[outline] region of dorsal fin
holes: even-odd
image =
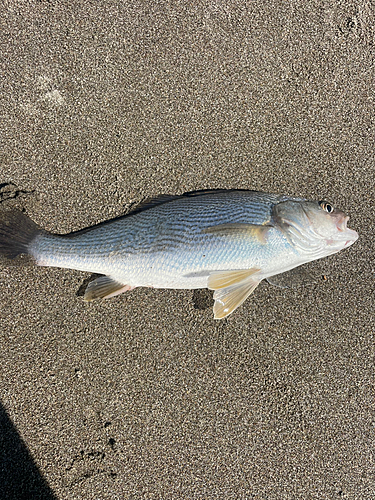
[[[161,205],[180,198],[184,195],[176,195],[162,194],[155,197],[147,198],[138,204],[134,205],[126,215],[133,215],[140,212],[147,210],[156,206]]]
[[[235,191],[239,191],[232,189],[208,189],[204,190],[201,190],[186,192],[180,195],[161,194],[154,197],[147,198],[142,201],[138,204],[134,205],[126,215],[130,215],[147,210],[156,206],[161,205],[180,198],[185,198],[202,196],[212,194],[220,194],[229,193]]]
[[[187,192],[186,192],[181,196],[188,197],[193,197],[206,195],[213,194],[220,194],[229,193],[235,191],[246,191],[244,190],[238,189],[240,190],[234,189],[207,189],[203,190],[198,190]]]

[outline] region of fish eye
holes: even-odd
[[[329,203],[325,201],[323,201],[319,202],[319,204],[322,209],[328,213],[332,213],[334,211],[334,207]]]

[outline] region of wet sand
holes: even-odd
[[[108,499],[371,499],[375,492],[374,423],[374,158],[375,134],[374,91],[374,10],[364,1],[337,6],[335,2],[203,2],[192,5],[168,2],[8,2],[0,19],[1,70],[0,205],[22,208],[43,228],[64,234],[122,214],[146,197],[209,188],[245,188],[330,200],[351,215],[350,225],[361,237],[351,249],[307,266],[319,278],[315,284],[285,291],[262,283],[251,298],[226,320],[214,322],[209,295],[202,292],[138,289],[107,301],[85,304],[79,292],[89,275],[67,270],[0,265],[1,329],[1,408],[2,447],[0,493],[6,498]]]

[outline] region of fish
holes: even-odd
[[[352,245],[358,238],[358,232],[347,227],[348,216],[328,202],[247,190],[201,190],[174,196],[165,195],[149,201],[128,214],[70,234],[53,234],[41,228],[22,212],[14,210],[3,210],[0,215],[0,255],[11,259],[25,255],[37,265],[72,269],[101,274],[98,278],[88,284],[84,296],[85,301],[112,297],[138,287],[181,289],[196,289],[207,288],[214,291],[214,319],[222,319],[234,312],[265,279],[272,283],[274,278],[308,262],[334,254]]]

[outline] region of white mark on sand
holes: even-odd
[[[43,102],[49,104],[50,106],[57,107],[61,106],[65,103],[65,99],[59,90],[54,86],[52,78],[51,78],[46,75],[40,75],[35,77],[34,82],[28,93],[30,97],[24,101],[26,102],[20,103],[20,107],[30,115],[35,115],[42,111],[41,104]]]
[[[46,92],[40,99],[41,100],[49,102],[52,104],[60,106],[64,103],[64,99],[59,90],[55,89],[54,90]]]

